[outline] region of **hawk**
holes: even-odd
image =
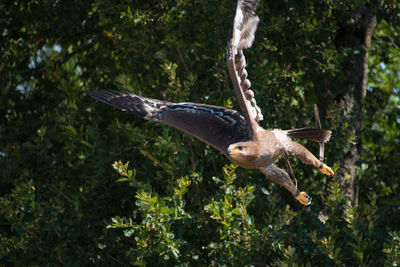
[[[210,105],[192,103],[188,102],[182,103],[175,103],[148,98],[129,93],[123,93],[104,91],[91,91],[85,92],[91,97],[124,111],[128,111],[141,118],[162,123],[186,132],[194,136],[223,153],[226,157],[241,167],[251,169],[259,169],[269,180],[286,188],[302,205],[309,205],[312,201],[307,192],[300,192],[293,183],[288,173],[274,164],[275,160],[282,154],[287,161],[286,155],[291,155],[300,159],[303,163],[313,165],[326,175],[334,175],[332,169],[318,159],[308,150],[300,144],[291,139],[298,138],[316,141],[323,145],[330,137],[331,131],[318,128],[305,128],[290,130],[282,130],[278,129],[270,130],[263,129],[258,123],[263,117],[254,97],[254,93],[250,88],[250,82],[247,77],[246,64],[243,50],[251,47],[259,21],[255,13],[259,0],[238,0],[232,27],[229,34],[226,55],[228,70],[243,117],[235,111],[227,108]],[[292,172],[289,163],[289,171]]]

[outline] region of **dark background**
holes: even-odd
[[[334,131],[331,140],[326,146],[326,162],[338,174],[331,180],[311,167],[293,159],[294,170],[299,180],[299,189],[307,191],[314,200],[310,207],[299,206],[285,190],[269,181],[259,172],[237,168],[215,150],[188,135],[171,128],[142,120],[93,100],[83,94],[84,90],[118,90],[175,102],[196,102],[238,108],[227,72],[224,55],[227,36],[235,9],[235,1],[99,1],[3,1],[0,6],[0,262],[6,266],[104,265],[175,266],[347,266],[391,265],[400,261],[399,133],[400,123],[399,79],[400,65],[400,5],[395,1],[262,1],[258,8],[260,23],[253,47],[245,52],[250,80],[265,119],[260,124],[266,128],[296,128],[314,125],[313,104],[319,104],[323,128]],[[314,154],[318,154],[318,144],[304,143]],[[286,167],[281,160],[276,164]]]

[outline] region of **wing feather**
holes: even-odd
[[[97,100],[115,107],[122,110],[130,112],[139,117],[168,125],[186,132],[196,137],[225,154],[230,144],[242,141],[249,140],[248,128],[244,119],[235,111],[221,107],[209,105],[190,103],[174,103],[138,96],[133,94],[102,91],[88,91],[86,94]]]
[[[255,33],[260,19],[254,14],[259,1],[257,0],[238,0],[236,11],[233,22],[232,28],[229,35],[227,50],[227,63],[229,72],[235,91],[236,96],[240,107],[243,113],[251,132],[254,133],[257,126],[257,122],[261,121],[263,118],[261,111],[256,102],[253,91],[249,89],[251,85],[250,81],[247,78],[246,61],[243,52],[244,49],[250,48],[254,40]]]

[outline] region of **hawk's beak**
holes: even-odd
[[[227,154],[230,155],[235,155],[239,153],[240,153],[240,151],[231,146],[229,146],[227,150]]]

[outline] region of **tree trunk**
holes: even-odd
[[[337,174],[337,179],[340,185],[342,193],[350,198],[353,206],[358,206],[358,177],[361,166],[363,115],[363,101],[366,95],[368,75],[368,60],[372,34],[376,26],[376,17],[371,7],[363,6],[354,9],[351,13],[351,22],[344,25],[338,30],[335,42],[339,49],[350,48],[350,52],[343,66],[343,73],[347,89],[345,93],[338,96],[336,100],[339,102],[344,114],[343,118],[348,124],[348,128],[344,130],[348,133],[349,148],[339,163],[340,167]]]

